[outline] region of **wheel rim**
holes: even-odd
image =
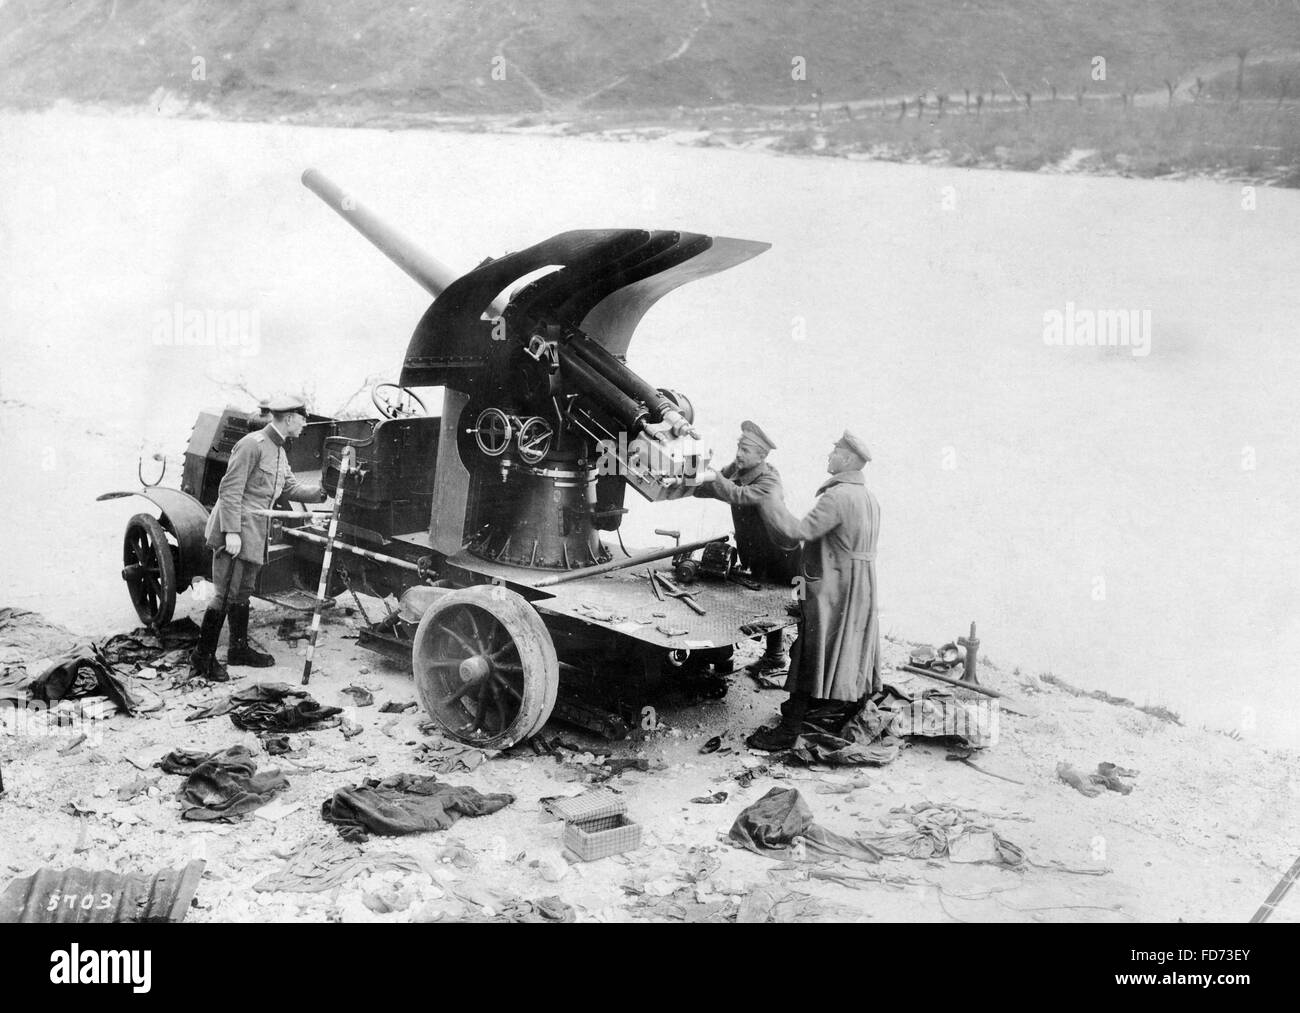
[[[500,588],[477,587],[455,592],[428,609],[414,638],[413,663],[418,690],[424,708],[448,735],[460,741],[489,748],[503,748],[532,735],[543,726],[552,709],[558,687],[558,664],[550,638],[540,617],[522,598]]]
[[[138,516],[129,523],[124,537],[122,578],[126,581],[131,599],[141,620],[148,625],[155,626],[166,623],[172,617],[175,601],[175,565],[172,547],[167,541],[164,530],[156,520],[147,516]]]

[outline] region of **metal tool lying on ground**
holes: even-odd
[[[659,581],[668,597],[680,599],[698,614],[702,616],[706,614],[706,610],[696,602],[691,592],[687,592],[663,574],[653,570],[652,576]]]

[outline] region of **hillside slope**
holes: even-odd
[[[335,102],[373,101],[409,111],[502,113],[580,108],[807,102],[818,89],[826,102],[930,90],[1044,90],[1053,83],[1065,94],[1088,82],[1092,57],[1106,57],[1108,91],[1160,88],[1162,81],[1247,47],[1254,53],[1300,48],[1300,3],[1222,3],[1217,0],[1092,0],[967,0],[952,4],[921,0],[662,0],[654,5],[588,0],[541,4],[496,0],[447,0],[436,5],[384,3],[379,0],[268,0],[207,3],[190,0],[28,0],[0,5],[0,101],[39,106],[55,99],[133,103],[145,101],[160,88],[221,109],[298,111]],[[803,80],[792,74],[796,57],[806,62]]]

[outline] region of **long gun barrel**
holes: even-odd
[[[307,169],[302,176],[302,184],[316,194],[346,221],[431,295],[436,298],[459,276],[456,272],[415,245],[412,241],[361,204],[316,169]]]

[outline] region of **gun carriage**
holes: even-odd
[[[567,231],[457,275],[317,172],[308,169],[302,182],[434,297],[410,339],[398,384],[382,384],[371,393],[381,419],[342,420],[315,414],[288,450],[291,468],[303,478],[316,473],[340,509],[328,590],[331,597],[358,591],[383,599],[385,616],[366,619],[360,643],[410,662],[422,706],[447,734],[465,743],[500,748],[528,738],[555,715],[613,736],[625,731],[642,704],[675,681],[710,674],[721,692],[734,647],[760,632],[789,625],[790,588],[728,578],[725,538],[627,553],[619,536],[628,486],[652,504],[690,495],[710,463],[687,395],[650,384],[625,364],[636,325],[655,302],[681,285],[743,263],[769,244],[676,231],[611,229]],[[178,594],[212,570],[202,532],[235,441],[268,420],[256,412],[200,413],[191,435],[179,490],[150,486],[100,497],[145,496],[161,514],[138,513],[126,526],[122,575],[141,621],[158,627],[172,619]],[[330,510],[280,503],[255,595],[287,608],[311,609],[321,574]],[[703,574],[683,599],[661,574],[675,563],[677,575]],[[441,387],[441,414],[429,415],[420,393]],[[705,549],[702,569],[692,556]]]

